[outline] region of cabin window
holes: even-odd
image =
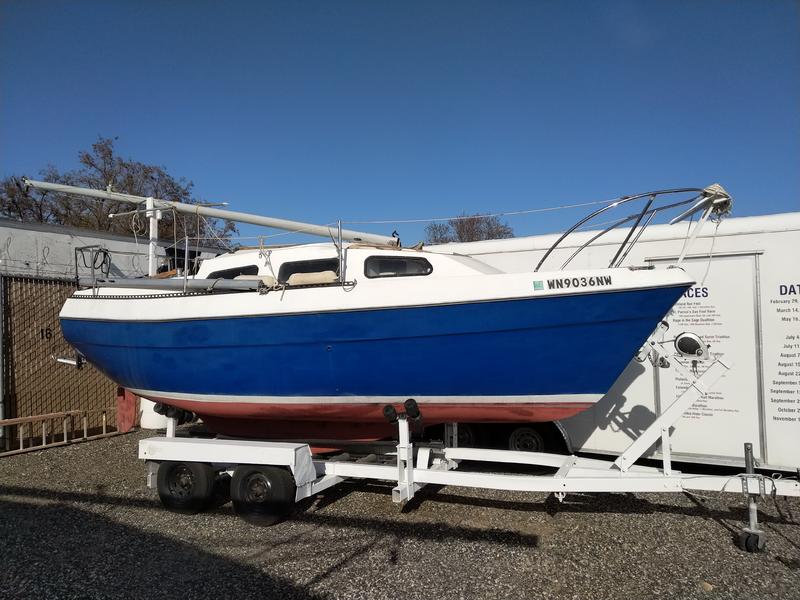
[[[288,262],[283,264],[279,269],[278,280],[281,283],[286,283],[293,274],[316,273],[331,271],[339,275],[339,262],[338,258],[330,258],[328,259],[322,259]]]
[[[365,276],[369,278],[392,277],[417,276],[429,275],[433,269],[431,264],[425,258],[413,257],[385,256],[371,256],[366,259],[365,264]]]
[[[241,266],[215,271],[209,274],[207,278],[210,279],[233,279],[240,275],[258,275],[259,269],[257,265],[247,265],[245,266]]]

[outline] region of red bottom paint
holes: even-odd
[[[199,416],[210,430],[218,434],[251,438],[358,440],[376,440],[393,436],[397,428],[386,421],[383,415],[384,404],[272,404],[209,402],[155,398],[149,399],[193,412]],[[546,422],[568,418],[591,407],[593,403],[539,403],[521,404],[499,403],[464,404],[458,403],[419,403],[425,427],[451,422],[480,423]],[[397,411],[402,411],[402,403],[395,404]]]

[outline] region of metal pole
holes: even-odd
[[[170,416],[167,420],[167,424],[166,429],[165,436],[169,438],[173,438],[176,436],[176,432],[177,420]]]
[[[671,450],[670,427],[669,425],[662,427],[661,440],[662,462],[663,474],[667,476],[672,476],[671,463]]]
[[[444,443],[447,448],[458,448],[458,422],[453,422],[451,423],[445,423],[444,428]],[[449,470],[458,468],[458,461],[448,458],[447,462]]]
[[[753,532],[759,531],[758,524],[758,519],[757,494],[752,493],[748,493],[748,507],[749,529]],[[755,472],[755,464],[752,443],[744,443],[745,466],[746,474],[752,476]]]
[[[399,432],[397,450],[398,485],[399,501],[405,501],[409,500],[414,496],[413,457],[413,448],[410,439],[409,423],[406,414],[400,414],[398,417],[398,428]]]
[[[5,386],[5,371],[3,362],[4,352],[4,323],[5,301],[4,295],[5,281],[4,276],[0,275],[0,420],[6,419],[5,400],[4,396]],[[6,426],[0,426],[0,450],[5,450],[10,449],[10,444],[6,448]]]
[[[154,202],[158,208],[170,208],[178,212],[187,214],[198,215],[298,232],[330,238],[331,230],[328,226],[262,216],[246,213],[219,209],[200,205],[175,202],[154,198]],[[138,204],[147,203],[147,198],[132,195],[31,180],[23,177],[23,184],[39,189],[68,194],[82,195],[89,197],[122,201]],[[342,233],[344,240],[394,246],[398,245],[398,240],[392,237],[351,230],[343,229]]]
[[[636,220],[624,239],[610,263],[608,268],[611,268],[615,266],[620,266],[615,264],[622,253],[624,251],[627,244],[634,232],[656,198],[656,195],[651,195],[648,200],[643,210],[639,214]]]
[[[344,262],[344,256],[342,235],[342,231],[341,220],[337,220],[338,239],[337,246],[339,262],[339,280],[341,284],[345,281]]]
[[[183,271],[184,279],[184,293],[186,293],[186,289],[188,276],[189,254],[189,239],[188,234],[185,238],[185,246],[184,250],[185,254],[184,259],[184,267]]]
[[[741,475],[742,490],[746,497],[748,504],[748,526],[743,528],[739,535],[739,546],[748,552],[759,552],[765,548],[766,540],[765,532],[759,528],[758,519],[758,510],[757,501],[759,496],[763,497],[766,493],[765,478],[755,474],[755,462],[752,443],[744,443],[745,474]],[[773,493],[775,489],[775,483],[770,477]]]
[[[147,212],[149,219],[149,238],[148,261],[148,277],[154,277],[157,272],[157,258],[156,254],[158,238],[158,212],[155,208],[155,202],[153,197],[147,197],[145,200]]]
[[[644,430],[617,458],[614,462],[615,467],[625,473],[647,450],[662,434],[663,429],[672,426],[684,413],[688,407],[698,399],[706,394],[708,389],[716,383],[730,367],[720,359],[716,359],[710,366],[699,378],[695,378],[691,373],[676,360],[672,362],[673,368],[691,383],[672,404],[662,411],[655,421]]]

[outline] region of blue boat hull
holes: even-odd
[[[537,414],[528,404],[504,401],[516,397],[580,397],[604,395],[638,349],[686,288],[675,287],[457,304],[302,314],[149,322],[61,319],[64,337],[94,365],[120,385],[174,405],[189,408],[222,430],[242,420],[297,420],[382,421],[379,403],[363,403],[371,397],[451,398],[422,408],[428,422],[451,420],[454,410],[479,420],[520,421],[551,420],[589,407],[580,403],[564,407],[565,414]],[[483,411],[475,412],[474,398],[483,398]]]

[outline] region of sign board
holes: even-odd
[[[756,455],[760,456],[759,408],[761,404],[758,366],[759,337],[757,327],[756,255],[747,254],[686,259],[682,266],[697,282],[675,306],[668,320],[670,324],[669,338],[687,331],[697,334],[708,346],[712,357],[723,356],[732,367],[711,391],[686,411],[674,428],[672,436],[672,449],[675,453],[700,455],[737,456],[741,454],[743,441],[753,442]],[[680,375],[670,376],[674,372],[659,369],[656,386],[659,409],[666,409],[661,404],[677,397],[689,386],[688,380]],[[683,359],[685,366],[703,371],[704,364]],[[708,431],[726,432],[719,440]]]

